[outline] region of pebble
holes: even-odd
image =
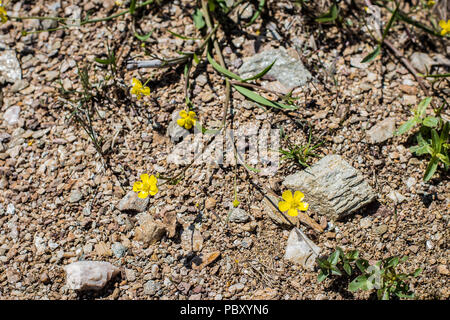
[[[67,274],[66,283],[70,289],[83,291],[88,290],[101,290],[107,283],[109,281],[120,272],[120,269],[107,262],[99,261],[77,261],[63,267]]]
[[[145,216],[141,217],[140,222],[140,226],[135,229],[135,240],[141,241],[148,246],[157,242],[163,237],[166,232],[164,225],[160,222],[153,219],[151,215],[146,214]]]
[[[7,206],[6,213],[8,215],[14,215],[15,211],[15,206],[11,203],[10,202]]]
[[[369,217],[365,217],[360,220],[360,224],[361,228],[365,229],[369,228],[372,224],[371,218]]]
[[[313,269],[315,264],[315,260],[320,253],[320,248],[311,241],[300,229],[294,228],[290,232],[286,247],[286,252],[283,258],[294,263],[302,265],[305,269]]]
[[[369,130],[366,133],[367,138],[369,143],[375,144],[383,142],[393,137],[395,130],[395,119],[393,118],[387,118],[382,121],[376,124]]]
[[[12,106],[6,110],[3,117],[5,121],[6,121],[8,125],[13,125],[19,122],[19,116],[20,110],[21,110],[19,106]]]
[[[159,282],[152,280],[150,280],[144,284],[144,293],[147,295],[153,296],[161,289],[161,285]]]
[[[276,60],[275,63],[266,75],[274,77],[278,81],[287,88],[299,87],[305,85],[312,77],[309,71],[306,69],[301,61],[290,56],[289,55],[286,49],[281,47],[282,48],[267,50],[247,58],[239,69],[240,76],[244,78],[248,78],[257,74]]]
[[[111,249],[113,253],[117,258],[121,258],[124,256],[125,256],[127,249],[127,247],[126,247],[120,243],[119,242],[115,242],[111,247]]]
[[[133,191],[129,191],[121,200],[118,205],[118,209],[123,212],[131,211],[132,212],[141,212],[145,211],[149,202],[149,197],[142,199],[138,197],[138,193]]]
[[[438,266],[437,265],[437,270],[439,274],[445,275],[449,275],[449,271],[446,265],[442,265],[442,264]]]
[[[387,196],[394,204],[398,204],[403,202],[403,201],[407,199],[401,194],[397,191],[393,190]]]
[[[243,209],[239,208],[232,208],[230,213],[228,221],[230,222],[239,223],[244,223],[251,219],[250,218],[249,214]]]
[[[72,190],[70,194],[69,201],[71,203],[75,203],[79,201],[83,198],[83,194],[77,189],[73,190]]]
[[[381,235],[387,232],[388,228],[388,226],[384,224],[381,225],[376,227],[375,228],[374,230],[376,234]]]
[[[15,51],[11,50],[6,50],[4,51],[0,51],[0,84],[2,81],[2,79],[7,82],[15,84],[14,83],[22,79],[22,71],[18,59],[17,59]]]

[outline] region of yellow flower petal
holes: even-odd
[[[178,119],[177,122],[178,125],[182,127],[184,127],[186,120],[184,119]]]
[[[446,35],[447,31],[447,30],[444,29],[440,31],[442,32],[440,33],[442,36]]]
[[[188,114],[185,110],[181,110],[179,114],[181,118],[187,118],[188,116]]]
[[[194,119],[196,117],[196,113],[192,111],[189,111],[189,114],[188,114],[190,118]]]
[[[301,202],[298,208],[299,210],[303,211],[307,211],[309,207],[309,204],[304,202]]]
[[[184,124],[185,129],[189,130],[191,129],[193,125],[192,126],[192,121],[187,119],[186,118],[185,126]]]
[[[294,217],[298,215],[298,213],[297,209],[289,209],[288,214],[289,216],[293,216]]]
[[[134,192],[138,192],[141,191],[143,183],[142,185],[142,182],[138,181],[136,181],[133,186],[133,190]]]
[[[141,92],[142,92],[143,95],[149,96],[150,94],[150,88],[148,87],[144,87]]]
[[[143,183],[146,184],[150,184],[150,180],[149,182],[150,179],[148,175],[149,174],[142,174],[140,177]]]
[[[280,201],[278,204],[278,209],[279,207],[280,211],[284,212],[289,210],[290,206],[290,204],[288,202],[284,201]]]
[[[148,192],[142,191],[140,192],[139,192],[138,196],[139,198],[144,199],[148,197]]]
[[[152,185],[156,185],[157,181],[157,178],[153,175],[151,175],[149,179],[149,183]]]
[[[151,196],[153,196],[157,194],[158,190],[158,189],[155,185],[155,188],[151,188],[150,193]]]
[[[293,196],[291,191],[289,190],[287,190],[283,192],[282,197],[282,198],[288,202],[291,202],[293,200]]]
[[[142,84],[138,79],[134,78],[132,80],[132,84],[134,88],[139,89],[142,87]]]
[[[299,191],[295,191],[294,196],[294,201],[299,202],[303,200],[304,196],[304,194],[303,193]]]
[[[440,20],[439,25],[442,29],[445,29],[446,25],[446,22],[444,20]]]

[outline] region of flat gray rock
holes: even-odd
[[[298,228],[295,228],[291,230],[287,243],[284,259],[303,266],[304,268],[312,270],[314,267],[316,259],[320,253],[320,248],[315,244]]]
[[[232,208],[229,216],[229,220],[227,221],[238,223],[244,223],[251,219],[250,218],[249,214],[244,210],[240,208]]]
[[[248,78],[256,75],[262,71],[272,63],[276,58],[276,61],[267,75],[274,77],[276,79],[287,88],[293,88],[305,85],[312,77],[309,71],[306,69],[301,61],[290,56],[284,48],[277,49],[273,49],[267,50],[246,59],[238,71],[242,78]]]
[[[350,165],[340,155],[328,155],[309,168],[291,175],[287,176],[283,182],[283,186],[293,191],[298,190],[304,193],[305,197],[304,201],[309,203],[310,210],[326,216],[328,220],[334,221],[353,213],[372,201],[376,198],[376,194],[370,186],[365,180],[361,173]]]
[[[0,51],[0,83],[4,81],[15,84],[14,83],[17,81],[22,79],[22,71],[14,50],[6,50],[4,51]]]
[[[121,200],[118,205],[118,209],[123,212],[126,211],[137,212],[141,212],[145,211],[149,202],[149,197],[142,199],[138,197],[138,193],[133,191],[129,191]]]
[[[393,137],[396,128],[395,127],[395,119],[393,118],[387,118],[374,125],[371,129],[366,132],[366,135],[368,142],[374,144],[383,142]]]

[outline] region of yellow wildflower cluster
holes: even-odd
[[[182,127],[183,127],[188,130],[191,129],[196,122],[196,113],[192,111],[189,111],[189,113],[184,110],[181,110],[179,114],[181,118],[177,120],[177,124]]]
[[[283,192],[282,197],[285,201],[280,201],[278,205],[280,211],[285,212],[290,216],[297,216],[298,214],[298,210],[305,211],[308,209],[309,205],[308,203],[302,202],[304,195],[303,193],[299,191],[295,191],[294,196],[290,190],[287,190]]]
[[[448,33],[450,33],[450,19],[446,22],[443,20],[442,19],[439,23],[439,25],[442,29],[441,31],[441,35],[444,36]]]
[[[140,81],[138,79],[134,78],[132,80],[132,86],[131,91],[130,89],[131,94],[136,96],[139,101],[143,95],[147,96],[150,95],[150,88],[146,86],[144,87]]]
[[[8,19],[6,10],[3,6],[2,1],[0,1],[0,22],[2,23],[6,23]]]
[[[142,181],[136,181],[133,186],[133,191],[135,192],[139,192],[137,197],[144,199],[148,197],[148,195],[149,195],[153,196],[157,194],[158,190],[157,183],[157,179],[154,175],[148,176],[148,174],[142,174],[140,177]]]
[[[427,5],[429,7],[431,7],[435,5],[437,3],[433,0],[428,0]]]

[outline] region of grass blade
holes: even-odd
[[[262,105],[279,109],[294,110],[298,108],[295,106],[291,106],[271,101],[248,89],[241,86],[236,85],[232,85],[237,91],[251,100],[252,100]]]

